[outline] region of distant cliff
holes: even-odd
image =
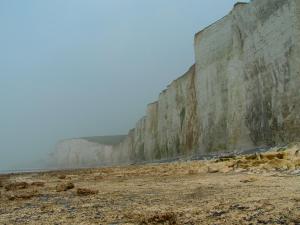
[[[238,2],[228,15],[196,34],[194,43],[195,53],[195,63],[188,72],[170,84],[159,96],[158,101],[148,105],[145,117],[138,121],[135,128],[131,130],[125,138],[118,143],[111,144],[108,151],[99,149],[101,157],[92,157],[96,164],[102,161],[121,162],[132,162],[174,157],[180,155],[200,154],[215,151],[221,151],[252,148],[260,146],[270,146],[300,140],[300,0],[255,0],[248,4]],[[73,143],[83,157],[89,149],[88,145]],[[60,153],[66,151],[59,147],[56,152]]]
[[[96,166],[100,164],[103,165],[109,165],[112,161],[113,146],[123,141],[126,136],[124,135],[119,135],[117,136],[91,137],[78,138],[68,139],[61,141],[57,143],[55,152],[52,155],[52,162],[54,159],[54,165],[65,168]]]

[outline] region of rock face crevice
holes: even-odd
[[[271,146],[300,140],[300,0],[255,0],[248,4],[242,3],[236,4],[230,13],[218,21],[196,34],[194,42],[195,56],[195,64],[182,76],[172,82],[159,96],[158,101],[148,105],[145,115],[120,143],[114,144],[104,158],[113,163],[146,161],[198,154],[204,154],[208,152],[255,148],[259,146]]]

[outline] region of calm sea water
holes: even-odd
[[[43,172],[56,170],[58,169],[53,169],[47,168],[49,169],[18,169],[12,170],[14,169],[6,170],[0,170],[0,174],[9,174],[24,173],[40,172]]]

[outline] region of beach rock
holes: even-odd
[[[31,199],[31,198],[36,196],[37,194],[37,192],[35,191],[28,191],[26,192],[10,193],[6,195],[7,199],[11,201],[16,200],[26,200]]]
[[[66,182],[68,183],[63,183],[59,184],[56,186],[56,190],[57,192],[61,192],[69,190],[74,188],[76,186],[71,182]]]
[[[274,159],[284,159],[286,156],[286,154],[282,152],[273,152],[269,153],[261,154],[261,159],[273,160]]]
[[[233,169],[234,168],[230,167],[227,166],[223,168],[219,171],[223,173],[228,173],[233,171]]]
[[[94,195],[98,193],[98,190],[93,190],[86,188],[78,188],[76,193],[77,193],[78,196],[83,196]]]
[[[188,174],[190,175],[194,175],[199,173],[199,171],[194,169],[190,169],[189,171],[188,169]]]
[[[33,182],[29,185],[39,187],[44,187],[45,186],[45,182],[35,181],[37,182]]]
[[[239,181],[242,183],[251,183],[257,181],[257,178],[253,177],[248,177],[250,178],[246,178],[242,180]]]
[[[26,182],[13,182],[15,183],[10,183],[5,186],[5,190],[8,191],[12,191],[16,190],[25,189],[29,187],[29,184]]]
[[[140,217],[140,223],[138,224],[152,225],[159,224],[163,224],[174,225],[178,224],[177,219],[177,217],[175,213],[171,212],[158,212],[153,215],[145,215]]]
[[[58,179],[66,179],[66,175],[62,174],[60,174],[59,176],[58,174]]]
[[[219,171],[219,169],[217,168],[208,167],[208,173],[218,173]]]
[[[266,163],[265,168],[269,168],[279,170],[284,170],[293,169],[294,167],[294,166],[290,161],[282,159],[275,158],[271,160]]]
[[[300,169],[295,170],[290,172],[291,175],[295,175],[300,176]],[[299,197],[299,199],[300,199],[300,198]]]
[[[257,181],[257,179],[253,177],[252,177],[239,181],[242,183],[251,183]]]

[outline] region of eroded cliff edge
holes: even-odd
[[[147,161],[184,155],[201,154],[214,151],[225,151],[239,149],[247,149],[262,146],[271,146],[300,140],[300,4],[299,0],[255,0],[248,4],[236,4],[231,12],[223,18],[195,35],[195,64],[189,69],[187,73],[171,83],[159,96],[158,101],[148,105],[146,114],[120,143],[111,145],[111,151],[104,161],[119,162],[126,162]],[[87,149],[82,148],[82,155]]]

